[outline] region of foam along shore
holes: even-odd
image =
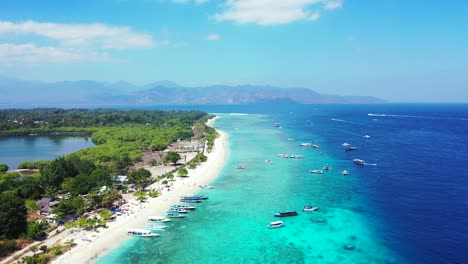
[[[170,192],[165,190],[156,198],[151,198],[145,203],[130,203],[132,213],[124,215],[118,217],[116,221],[108,223],[108,228],[100,228],[98,232],[90,231],[88,232],[82,231],[78,234],[64,231],[69,233],[61,239],[59,243],[64,243],[72,239],[77,245],[60,257],[53,261],[53,263],[92,263],[98,258],[106,254],[110,251],[116,248],[124,241],[131,238],[127,234],[128,228],[147,228],[149,224],[148,220],[148,216],[157,215],[164,215],[167,210],[171,205],[179,203],[180,196],[191,195],[200,189],[200,185],[208,184],[217,177],[226,162],[228,155],[228,136],[224,131],[217,130],[220,136],[215,139],[213,150],[209,153],[204,153],[208,158],[207,162],[201,163],[196,169],[188,169],[188,178],[178,179],[172,184]],[[213,126],[216,118],[207,121],[208,125]]]

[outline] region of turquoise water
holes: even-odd
[[[368,201],[361,192],[359,173],[349,161],[339,160],[330,155],[326,145],[321,143],[319,149],[298,147],[300,142],[324,142],[323,138],[316,134],[289,128],[273,128],[273,123],[277,117],[257,115],[236,115],[222,114],[215,126],[229,134],[230,156],[219,177],[212,183],[216,189],[199,191],[210,199],[198,205],[196,210],[185,219],[177,219],[168,225],[167,231],[161,231],[161,237],[153,239],[141,238],[133,238],[125,242],[117,249],[96,261],[101,264],[120,263],[405,263],[405,261],[387,246],[385,240],[378,234],[391,232],[378,216],[379,212],[378,207]],[[266,227],[269,222],[279,220],[272,215],[279,210],[297,210],[300,216],[281,218],[286,226],[279,229],[270,229]],[[322,168],[326,164],[331,164],[334,168],[323,175],[309,174],[309,170]],[[305,155],[303,160],[282,159],[275,156],[280,153]],[[311,204],[320,207],[319,212],[301,212],[302,206]],[[343,177],[340,172],[343,168],[350,170],[352,176]],[[355,250],[344,250],[343,245],[353,244]],[[236,165],[244,165],[246,170],[235,170]],[[275,164],[267,165],[263,162],[267,159],[273,160]],[[287,141],[291,137],[297,141]]]
[[[94,146],[90,138],[74,137],[41,137],[32,136],[28,137],[0,137],[0,163],[9,165],[10,169],[16,169],[19,164],[25,161],[33,161],[54,159],[59,156],[75,152],[81,149],[88,148]]]

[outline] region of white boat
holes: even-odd
[[[344,170],[340,173],[342,173],[342,175],[349,175],[349,172],[346,170]]]
[[[319,148],[319,145],[313,144],[312,147],[315,148]]]
[[[265,162],[264,163],[268,165],[274,164],[273,163],[273,161],[269,160],[265,160]]]
[[[347,147],[351,145],[348,143],[343,143],[342,145],[343,147]]]
[[[173,211],[168,211],[166,212],[169,218],[184,218],[187,216]]]
[[[367,134],[366,133],[363,137],[367,139],[370,139],[371,137],[371,136]]]
[[[311,172],[309,173],[318,174],[324,174],[324,171],[322,170],[312,170],[308,172]]]
[[[327,164],[321,168],[323,169],[321,170],[329,170],[333,168]]]
[[[162,230],[168,227],[162,225],[158,225],[152,224],[150,228],[156,230]]]
[[[353,159],[353,162],[359,165],[365,165],[365,161],[361,159]]]
[[[278,157],[283,158],[289,158],[289,155],[287,154],[277,154]]]
[[[270,222],[269,226],[268,224],[267,227],[270,229],[280,228],[285,226],[283,222],[281,221],[273,221],[275,222]]]
[[[301,146],[310,147],[312,146],[312,143],[300,143],[299,145]]]
[[[245,169],[245,166],[239,165],[235,168],[238,169]]]
[[[182,208],[180,208],[170,207],[168,211],[180,213],[188,213],[188,211],[186,209]]]
[[[131,236],[146,237],[155,237],[159,236],[159,234],[153,233],[149,230],[143,229],[129,229],[127,233],[127,234]]]
[[[319,207],[310,206],[310,205],[308,206],[304,206],[303,210],[304,212],[317,211],[319,210]]]
[[[177,208],[182,208],[186,210],[195,210],[196,208],[195,206],[187,205],[175,204],[177,205],[173,205],[170,207]]]
[[[295,159],[303,159],[304,158],[303,155],[291,155],[290,158]]]
[[[154,222],[158,222],[162,223],[166,222],[170,222],[171,220],[161,216],[149,216],[148,219],[149,221]]]
[[[201,185],[200,188],[207,189],[214,189],[214,186],[208,185],[204,184],[206,185]]]

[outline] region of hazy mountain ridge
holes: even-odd
[[[68,104],[95,105],[115,105],[119,104],[130,105],[178,105],[239,104],[262,103],[281,101],[287,101],[306,104],[313,103],[382,103],[386,101],[370,96],[344,96],[320,94],[312,90],[304,88],[282,88],[270,86],[252,85],[240,85],[236,86],[220,85],[201,87],[184,87],[172,82],[166,81],[155,82],[144,86],[137,86],[127,82],[105,83],[90,81],[67,81],[51,83],[36,81],[27,81],[8,78],[0,78],[0,89],[1,93],[0,104],[15,105],[35,104],[33,105]]]

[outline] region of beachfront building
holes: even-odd
[[[43,198],[37,202],[38,208],[39,206],[38,212],[40,215],[44,215],[48,216],[52,212],[53,208],[54,207],[58,205],[60,203],[57,201],[53,201],[53,198]]]

